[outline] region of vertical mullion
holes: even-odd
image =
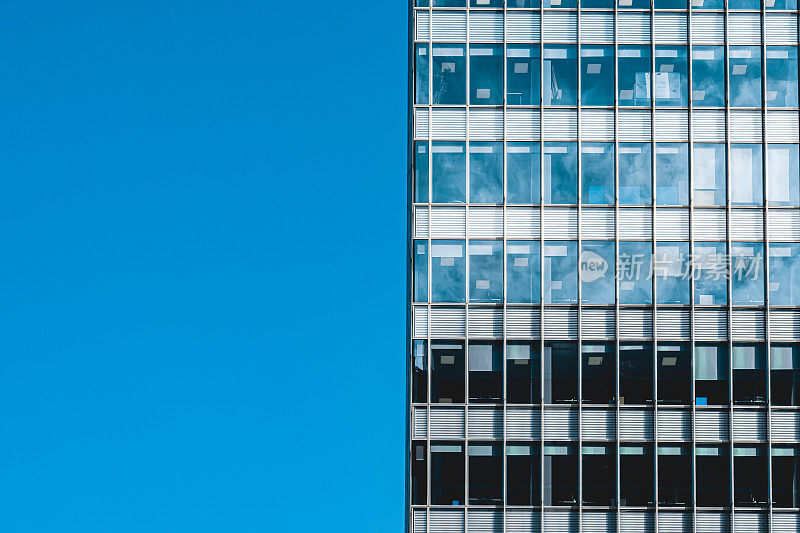
[[[539,334],[540,356],[540,447],[539,453],[540,465],[540,530],[545,531],[544,488],[544,450],[545,436],[544,371],[545,345],[544,341],[545,331],[545,308],[544,303],[545,299],[543,274],[544,270],[545,251],[544,230],[544,181],[543,177],[544,165],[544,118],[543,101],[544,89],[543,85],[544,61],[544,37],[543,33],[544,19],[544,12],[540,1],[539,18],[539,46],[540,50],[539,63],[540,67],[539,84],[539,156],[539,185],[540,189],[539,204],[539,257],[540,261],[539,278],[540,287],[539,316],[540,336]]]
[[[614,271],[614,298],[615,306],[614,310],[615,324],[615,367],[616,429],[615,437],[616,443],[616,454],[615,458],[616,472],[615,484],[616,518],[616,531],[621,532],[621,483],[620,434],[621,405],[620,398],[620,317],[619,270],[620,245],[619,220],[619,145],[618,94],[619,90],[618,71],[618,1],[614,0],[612,16],[613,32],[614,91],[613,98],[613,106],[614,134],[613,138],[614,164],[614,253],[615,260]]]
[[[580,277],[580,267],[582,252],[581,220],[582,216],[582,182],[581,178],[582,168],[581,135],[581,111],[582,101],[581,94],[582,90],[581,75],[581,29],[580,18],[581,0],[577,0],[576,25],[576,68],[577,72],[576,81],[577,86],[576,91],[577,106],[576,110],[577,138],[576,144],[577,158],[577,173],[576,177],[577,191],[577,206],[576,210],[578,269],[576,277],[577,287],[577,312],[578,366],[578,408],[577,412],[578,420],[578,520],[582,526],[583,506],[583,416],[583,375],[582,362],[583,358],[582,351],[582,283]]]
[[[507,371],[507,254],[507,163],[506,159],[507,149],[506,134],[507,94],[507,41],[506,18],[506,2],[503,6],[503,50],[502,73],[503,82],[502,103],[503,118],[502,169],[503,204],[502,209],[503,230],[502,241],[502,288],[503,292],[502,299],[502,356],[503,374],[501,395],[503,408],[502,461],[502,503],[503,507],[502,524],[502,532],[506,533],[507,495],[508,476],[507,467]]]
[[[429,4],[428,11],[428,24],[429,28],[428,43],[428,88],[429,92],[428,101],[428,201],[428,238],[427,242],[428,266],[427,283],[428,287],[427,320],[427,340],[426,344],[427,358],[427,398],[428,402],[426,412],[427,419],[426,436],[426,452],[427,456],[426,473],[427,492],[426,499],[427,504],[426,511],[426,525],[430,528],[430,506],[432,501],[431,488],[431,417],[432,406],[431,397],[432,368],[433,364],[431,334],[432,306],[432,264],[433,260],[431,251],[432,241],[432,186],[433,178],[432,151],[433,143],[432,134],[433,118],[432,114],[433,106],[433,40],[432,36],[433,19],[432,10]]]
[[[469,489],[469,361],[469,335],[470,327],[469,323],[470,301],[470,257],[469,253],[470,245],[469,217],[470,209],[470,138],[469,131],[470,121],[469,117],[471,90],[470,82],[471,64],[471,49],[469,25],[470,13],[471,11],[467,5],[466,14],[466,68],[465,135],[466,166],[465,231],[465,289],[465,336],[464,347],[465,367],[464,372],[465,384],[464,411],[465,443],[464,447],[465,457],[464,517],[467,531],[469,527],[468,521]]]

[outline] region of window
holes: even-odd
[[[469,472],[469,505],[502,505],[503,456],[502,451],[502,443],[494,442],[471,442],[468,446]]]
[[[580,277],[582,285],[582,302],[592,304],[613,304],[615,300],[614,278],[615,252],[615,243],[608,241],[583,241],[580,262]]]
[[[618,242],[619,250],[619,256],[617,264],[617,272],[619,287],[619,295],[620,303],[627,304],[652,304],[652,246],[651,242],[622,241]]]
[[[657,348],[658,375],[657,391],[659,404],[675,404],[690,405],[691,380],[691,355],[689,345],[682,343],[658,343]]]
[[[521,442],[509,442],[506,447],[507,475],[507,496],[509,505],[536,506],[540,505],[541,470],[540,461],[540,447],[539,443]]]
[[[543,369],[544,402],[549,404],[556,403],[567,403],[578,402],[578,355],[577,344],[573,342],[546,342],[544,346]]]
[[[694,106],[703,107],[724,107],[724,94],[725,90],[724,83],[725,74],[724,57],[724,46],[692,46],[692,98]],[[722,4],[722,0],[699,0],[704,2],[704,8],[712,9],[706,5],[713,2]]]
[[[614,143],[585,142],[581,146],[582,163],[581,168],[582,204],[614,205]]]
[[[768,174],[767,179],[768,201],[769,205],[780,206],[795,206],[800,204],[800,191],[798,159],[798,145],[770,144],[767,148]]]
[[[698,343],[695,347],[695,385],[696,405],[728,405],[728,374],[729,370],[728,359],[728,349],[727,344],[718,343],[714,344],[708,343]]]
[[[693,170],[693,180],[694,204],[701,206],[726,206],[726,160],[724,144],[694,143]]]
[[[770,344],[771,392],[771,401],[772,405],[791,406],[800,406],[800,345],[794,344]]]
[[[735,404],[766,404],[766,352],[764,344],[752,344],[734,343],[732,349],[733,399]]]
[[[616,365],[615,348],[613,343],[584,342],[581,347],[582,357],[582,401],[586,403],[605,404],[613,404],[615,396],[616,381],[615,376]]]
[[[438,142],[434,141],[431,148],[432,170],[432,202],[437,203],[464,203],[466,199],[466,147],[464,142]]]
[[[431,403],[464,403],[465,393],[465,365],[464,344],[460,341],[448,341],[444,342],[431,342]]]
[[[471,142],[469,146],[469,197],[471,203],[503,203],[503,146],[501,142]]]
[[[729,9],[734,10],[760,10],[760,0],[729,0]]]
[[[654,9],[687,9],[687,4],[686,0],[654,0]]]
[[[622,506],[646,506],[653,505],[654,499],[654,468],[653,445],[646,443],[637,443],[633,444],[620,444],[620,502]]]
[[[583,443],[582,448],[582,456],[583,504],[591,505],[613,506],[615,500],[616,478],[616,448],[614,444],[594,443]]]
[[[507,46],[507,74],[507,105],[540,105],[540,55],[539,47],[512,45]]]
[[[767,107],[798,107],[798,69],[797,48],[789,46],[766,46],[766,80]]]
[[[432,54],[433,58],[432,69],[433,76],[432,101],[433,105],[466,104],[466,64],[465,55],[466,47],[462,44],[439,44],[433,45]]]
[[[684,143],[656,143],[656,204],[661,205],[688,205],[688,145]]]
[[[503,294],[502,284],[503,280],[503,245],[501,241],[470,241],[469,249],[470,263],[469,275],[470,279],[470,302],[476,303],[485,302],[501,302]]]
[[[542,8],[577,8],[577,0],[542,0]]]
[[[531,8],[531,7],[535,8],[539,8],[539,0],[507,0],[507,7],[517,7],[522,8],[526,7]]]
[[[464,252],[464,241],[434,240],[431,244],[431,287],[432,295],[431,302],[465,302],[465,286],[466,268]]]
[[[650,106],[650,75],[651,71],[650,50],[649,46],[618,46],[618,64],[619,106]],[[645,7],[649,10],[649,1]]]
[[[612,46],[583,45],[581,49],[581,100],[583,105],[598,106],[612,106],[614,102],[614,55]]]
[[[633,9],[650,9],[650,2],[647,0],[618,0],[618,4],[619,8],[626,9],[624,8]]]
[[[684,46],[673,47],[656,45],[655,50],[655,76],[654,91],[656,106],[688,106],[687,83],[687,52]],[[682,5],[685,7],[685,0]]]
[[[577,204],[577,185],[575,177],[577,173],[577,143],[571,142],[545,142],[544,147],[543,178],[544,182],[544,204]]]
[[[544,45],[543,58],[543,105],[577,105],[577,52],[575,46],[555,45]],[[565,7],[563,4],[557,7]]]
[[[553,506],[576,505],[578,501],[578,463],[577,448],[575,444],[562,442],[545,442],[543,448],[543,461],[544,465],[543,476],[544,483],[543,488],[543,501],[545,506]]]
[[[470,0],[470,7],[503,7],[503,0]]]
[[[692,456],[689,446],[685,444],[676,444],[666,443],[657,445],[658,457],[658,505],[675,506],[691,505],[692,501]]]
[[[503,366],[501,342],[470,342],[468,354],[469,358],[469,401],[477,403],[490,403],[502,401]]]
[[[736,445],[733,450],[734,460],[734,506],[763,506],[767,504],[767,470],[768,470],[766,449],[764,445]]]
[[[727,291],[728,271],[727,248],[725,243],[716,242],[712,243],[704,242],[695,242],[693,261],[695,269],[694,275],[695,283],[695,303],[699,305],[722,305],[727,304]]]
[[[605,8],[612,9],[614,2],[613,0],[581,0],[581,8]]]
[[[415,47],[416,51],[415,56],[416,60],[415,71],[416,76],[415,83],[415,104],[429,105],[429,57],[428,53],[429,49],[428,44],[417,44]]]
[[[506,294],[509,303],[539,303],[540,299],[540,244],[536,241],[508,241],[507,248],[507,261],[506,265],[507,287]]]
[[[533,143],[509,142],[506,148],[506,156],[507,202],[513,204],[538,204],[540,200],[540,182],[539,178],[541,169],[540,154],[540,146],[538,142]]]
[[[647,143],[620,143],[618,148],[619,154],[618,160],[619,170],[619,200],[621,205],[652,205],[652,176],[651,145]]]
[[[701,507],[728,507],[730,500],[730,466],[729,453],[727,447],[715,445],[697,445],[695,449],[696,463],[696,489],[697,505]]]
[[[731,270],[732,300],[734,304],[764,304],[764,268],[763,243],[758,243],[733,242],[731,256]]]
[[[650,404],[653,400],[653,348],[651,343],[641,343],[621,342],[619,348],[619,370],[620,404]]]
[[[800,507],[800,449],[796,446],[784,446],[772,444],[772,490],[773,506],[783,508],[795,508]]]
[[[414,302],[427,302],[428,298],[428,268],[427,241],[423,240],[414,240]]]
[[[729,46],[729,78],[730,106],[735,107],[761,107],[761,52],[759,46]]]
[[[797,10],[797,0],[765,0],[765,8],[768,10],[772,9],[779,10]]]
[[[577,303],[577,242],[571,241],[546,241],[544,247],[544,259],[543,263],[544,299],[544,303]]]
[[[467,0],[433,0],[433,7],[467,7]]]
[[[426,443],[423,441],[414,441],[412,445],[411,469],[412,479],[412,504],[417,505],[425,505],[427,502],[427,464]]]
[[[688,242],[658,242],[656,248],[654,272],[656,279],[657,302],[661,304],[688,304],[690,287],[689,278],[690,271],[689,266],[689,255]]]
[[[445,441],[441,442],[433,441],[431,445],[430,459],[431,463],[431,505],[464,505],[465,478],[464,449],[463,443]]]
[[[731,201],[732,205],[763,205],[763,181],[762,158],[762,144],[730,144],[730,161]]]
[[[469,53],[470,59],[470,104],[475,105],[481,104],[486,105],[503,105],[503,49],[502,45],[471,44]]]
[[[787,243],[769,243],[769,288],[770,304],[775,305],[800,305],[800,245]]]
[[[413,340],[413,352],[412,357],[413,361],[412,386],[412,402],[417,403],[427,403],[427,341],[423,340]]]
[[[418,203],[428,203],[429,181],[428,143],[426,141],[415,141],[415,168],[414,179],[415,183],[414,187],[415,195],[414,201]]]
[[[540,378],[541,366],[540,350],[538,342],[507,341],[506,350],[507,391],[506,398],[508,403],[517,404],[539,404],[541,397],[541,382]]]

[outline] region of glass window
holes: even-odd
[[[507,105],[539,105],[540,101],[540,52],[538,46],[507,45]]]
[[[428,298],[428,266],[427,241],[423,240],[416,240],[414,243],[414,302],[427,302]]]
[[[729,9],[734,10],[760,10],[760,0],[729,0]]]
[[[762,243],[754,243],[736,242],[732,244],[730,266],[731,270],[732,300],[733,304],[764,304],[764,256]]]
[[[583,241],[580,262],[580,275],[582,291],[582,302],[593,304],[613,304],[615,300],[614,280],[615,250],[615,242],[603,241]]]
[[[657,347],[658,375],[657,391],[659,403],[690,405],[691,380],[691,352],[688,344],[678,343],[659,343]]]
[[[571,241],[547,241],[544,246],[543,276],[544,288],[544,303],[577,303],[577,242]]]
[[[654,269],[656,279],[657,303],[662,304],[689,304],[690,276],[688,242],[657,242]]]
[[[689,445],[676,443],[664,443],[657,446],[658,457],[658,499],[659,505],[674,506],[692,505],[692,456]]]
[[[431,243],[431,287],[432,295],[431,302],[465,302],[466,265],[464,251],[464,241],[456,241],[436,240]]]
[[[733,463],[734,473],[734,506],[765,506],[767,502],[767,473],[768,469],[766,449],[765,445],[735,445],[733,451],[734,459]]]
[[[540,377],[541,365],[539,342],[508,341],[506,346],[507,396],[507,402],[515,404],[539,404],[541,397],[541,381]]]
[[[544,147],[543,176],[544,182],[544,204],[577,204],[577,198],[577,154],[577,143],[571,142],[545,142]]]
[[[502,505],[502,491],[503,465],[502,442],[470,442],[468,446],[469,470],[469,505]]]
[[[415,73],[416,77],[415,82],[415,103],[425,105],[429,104],[429,65],[428,44],[416,44],[416,58]]]
[[[773,506],[781,508],[800,508],[800,448],[796,446],[780,445],[772,445],[772,488]]]
[[[684,143],[656,143],[656,205],[688,205],[688,145]]]
[[[616,483],[616,448],[614,444],[598,443],[582,443],[582,475],[583,485],[582,496],[584,505],[614,506]]]
[[[429,170],[428,147],[427,141],[415,141],[414,187],[415,195],[414,201],[418,203],[428,203],[429,181]]]
[[[581,168],[582,200],[583,204],[614,205],[614,143],[584,142],[581,146],[582,163]]]
[[[800,171],[798,163],[798,145],[788,144],[768,144],[767,149],[767,179],[768,201],[769,205],[788,206],[795,206],[800,204]]]
[[[693,195],[694,204],[700,206],[723,206],[727,204],[726,193],[726,168],[725,145],[720,143],[694,143],[693,166]]]
[[[798,107],[798,70],[797,51],[796,47],[786,46],[766,46],[766,75],[767,107]]]
[[[444,104],[466,104],[466,60],[465,56],[466,48],[464,44],[434,44],[432,51],[433,60],[432,67],[433,81],[432,92],[433,96],[432,101],[433,105]]]
[[[465,505],[465,500],[465,458],[463,442],[433,441],[430,447],[431,475],[431,505]]]
[[[545,442],[543,446],[543,461],[544,465],[543,476],[543,501],[546,506],[565,506],[578,505],[578,463],[577,446],[571,443],[563,442]]]
[[[768,10],[772,9],[779,10],[797,10],[797,0],[765,0],[765,8]]]
[[[470,0],[470,7],[503,7],[503,0]]]
[[[429,7],[430,5],[430,0],[415,0],[414,6],[418,7]]]
[[[773,405],[792,406],[800,406],[800,344],[770,344],[770,358],[771,380],[770,386],[771,394],[771,401]]]
[[[581,8],[603,8],[612,9],[614,6],[614,0],[581,0]]]
[[[724,80],[725,76],[724,55],[724,46],[701,46],[692,47],[692,67],[693,71],[692,88],[692,98],[694,106],[703,107],[715,106],[720,107],[724,106]],[[704,2],[706,6],[711,3],[718,3],[722,4],[722,0],[698,0]],[[717,9],[709,7],[705,7],[709,9]]]
[[[542,8],[577,8],[577,0],[542,0]]]
[[[696,405],[728,405],[728,351],[727,344],[715,343],[698,343],[695,347],[695,385]]]
[[[581,49],[581,99],[583,105],[598,106],[612,106],[614,102],[614,67],[613,46],[606,46],[584,45]]]
[[[577,53],[576,46],[568,45],[544,45],[543,58],[543,105],[577,105]],[[563,4],[558,7],[567,7]]]
[[[425,403],[428,401],[427,396],[427,341],[423,340],[413,340],[413,352],[412,356],[413,362],[412,399],[413,403]]]
[[[619,369],[620,403],[637,405],[651,404],[653,400],[653,348],[651,343],[621,342],[619,348]]]
[[[506,266],[507,286],[506,294],[509,303],[540,303],[540,245],[538,241],[508,241],[507,248],[507,262]]]
[[[481,104],[492,105],[501,105],[503,101],[503,49],[502,45],[471,44],[469,52],[470,58],[470,104],[475,105]]]
[[[541,169],[540,154],[540,143],[508,142],[506,148],[506,158],[507,202],[513,204],[538,204],[540,200],[540,182],[539,178]]]
[[[619,201],[621,205],[652,205],[652,174],[651,147],[650,143],[619,143],[618,152],[619,178]]]
[[[619,287],[619,295],[620,303],[627,304],[652,304],[652,242],[619,241],[619,258],[617,264],[617,272]]]
[[[539,8],[539,0],[507,0],[507,7],[530,8]]]
[[[724,9],[724,0],[693,0],[691,4],[693,10],[697,10],[716,9],[720,10]]]
[[[463,341],[440,341],[431,343],[431,403],[464,403],[465,393],[465,358]]]
[[[649,46],[618,46],[619,106],[650,106],[650,74],[651,70],[650,51]]]
[[[730,106],[735,107],[761,107],[761,57],[760,46],[729,46],[729,78]]]
[[[432,168],[432,202],[437,203],[464,203],[466,199],[466,147],[464,142],[440,142],[434,141],[431,148]]]
[[[613,404],[615,396],[615,372],[616,366],[615,347],[613,343],[584,342],[581,347],[582,357],[582,402],[587,403],[603,404],[607,405]]]
[[[727,303],[728,257],[725,243],[717,242],[713,243],[701,242],[695,242],[693,261],[695,270],[694,274],[695,284],[695,303],[699,305],[723,305]]]
[[[544,346],[543,363],[543,377],[544,403],[567,403],[578,402],[578,353],[577,344],[573,342],[546,342]]]
[[[467,7],[467,0],[433,0],[433,7]]]
[[[470,142],[469,149],[469,178],[469,201],[473,203],[503,203],[503,142]]]
[[[752,344],[734,343],[732,349],[733,395],[734,404],[764,404],[766,400],[766,352],[764,344]]]
[[[470,241],[469,251],[470,261],[470,302],[501,302],[503,294],[502,284],[503,280],[503,245],[501,241]]]
[[[427,504],[427,462],[426,443],[423,441],[414,441],[412,445],[412,456],[411,460],[412,480],[412,504],[417,505],[423,505]]]
[[[644,506],[653,505],[654,499],[654,468],[653,445],[648,443],[637,443],[633,444],[620,444],[620,505],[625,506]]]
[[[625,9],[625,8],[632,9],[650,9],[650,4],[649,0],[618,0],[618,7]]]
[[[763,205],[763,180],[762,157],[762,144],[730,144],[730,159],[731,201],[732,205]]]
[[[502,342],[470,342],[468,352],[469,388],[469,401],[477,403],[493,403],[500,402],[502,398],[503,368],[502,351]]]
[[[536,506],[540,505],[541,468],[540,447],[539,443],[523,442],[509,442],[506,447],[507,475],[507,496],[509,505]]]
[[[657,45],[655,51],[655,74],[654,93],[657,106],[688,106],[687,86],[687,52],[684,46],[673,47]]]
[[[686,0],[654,0],[654,9],[687,9],[687,4]]]
[[[769,254],[769,296],[771,305],[800,305],[800,245],[787,243],[770,243]]]
[[[696,461],[696,489],[697,505],[703,507],[724,507],[729,505],[730,497],[730,462],[728,448],[724,446],[714,445],[697,445],[695,449]]]

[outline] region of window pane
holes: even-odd
[[[766,400],[766,352],[764,344],[742,344],[738,343],[733,345],[732,360],[733,386],[733,402],[740,404],[764,404]]]
[[[507,202],[515,204],[538,204],[540,200],[540,143],[507,143],[506,154],[507,161],[506,165],[507,179]]]
[[[468,448],[469,470],[469,504],[474,505],[502,505],[503,460],[502,443],[494,442],[470,442]]]
[[[544,467],[543,474],[543,497],[544,505],[563,506],[569,506],[576,505],[578,501],[578,463],[577,446],[571,443],[561,442],[545,442],[543,448],[543,463]]]
[[[503,103],[502,93],[503,87],[503,52],[502,45],[483,45],[471,44],[469,53],[470,57],[470,104],[478,104],[499,105]]]
[[[502,342],[470,342],[468,354],[469,386],[469,401],[477,403],[500,402],[502,398],[503,368]]]
[[[544,147],[543,176],[544,182],[544,204],[577,204],[577,182],[575,178],[577,174],[577,143],[571,142],[545,142]]]
[[[651,343],[642,343],[622,342],[619,347],[620,397],[620,404],[627,404],[642,405],[652,403],[653,397],[653,347]]]
[[[507,250],[507,298],[510,303],[540,303],[540,243],[536,241],[508,241]]]
[[[432,168],[432,201],[436,203],[464,203],[466,199],[466,157],[465,142],[438,142],[434,141],[431,148]]]
[[[800,406],[800,344],[770,344],[770,358],[771,380],[770,387],[772,405],[793,406]]]
[[[797,51],[796,47],[780,46],[768,46],[766,50],[766,74],[767,107],[798,107],[798,70]]]
[[[616,448],[614,444],[598,443],[588,443],[584,442],[582,448],[582,477],[583,485],[582,496],[584,504],[591,505],[614,506],[616,481]]]
[[[412,443],[411,471],[412,469],[412,504],[417,505],[425,505],[427,502],[427,462],[426,443],[422,441]]]
[[[614,280],[615,248],[614,242],[600,241],[583,241],[580,262],[580,275],[582,291],[582,302],[592,304],[613,304],[615,300]]]
[[[430,457],[431,463],[431,505],[464,505],[465,481],[465,458],[463,442],[450,442],[444,441],[440,442],[432,441]]]
[[[502,177],[503,173],[503,144],[499,142],[471,142],[469,146],[469,159],[470,167],[469,174],[470,178],[469,191],[470,202],[477,203],[502,203],[503,197]]]
[[[465,302],[466,263],[464,253],[464,241],[434,240],[431,245],[431,287],[432,295],[431,302]]]
[[[503,245],[501,241],[470,241],[469,251],[470,261],[469,269],[470,275],[470,302],[502,302],[503,289],[502,285],[503,279],[502,269],[503,265]]]
[[[728,269],[726,243],[706,243],[696,242],[694,248],[693,262],[695,270],[694,274],[695,284],[695,303],[699,305],[723,305],[727,303],[727,291]]]
[[[729,0],[729,9],[734,10],[734,9],[739,10],[739,9],[746,10],[760,10],[760,0]]]
[[[770,144],[767,148],[767,165],[768,173],[767,177],[768,197],[768,205],[793,206],[800,204],[800,172],[798,164],[798,145]]]
[[[618,159],[619,169],[619,200],[621,205],[652,205],[652,196],[651,147],[650,143],[619,143],[619,155]]]
[[[772,9],[779,10],[797,10],[797,0],[765,0],[765,8],[768,10]]]
[[[769,252],[769,297],[771,305],[800,305],[800,245],[787,243],[770,243]]]
[[[658,444],[657,460],[658,464],[658,497],[659,505],[678,506],[690,505],[692,501],[692,455],[689,447],[685,444],[674,443]]]
[[[620,303],[627,304],[652,304],[652,246],[651,242],[620,241],[619,246],[619,259],[617,265],[617,269],[619,281],[619,293]]]
[[[655,78],[654,91],[657,106],[688,106],[687,83],[687,56],[686,47],[681,46],[675,47],[656,46],[655,55]]]
[[[577,242],[571,241],[547,241],[544,246],[543,278],[544,284],[544,303],[577,303]]]
[[[427,241],[423,240],[416,240],[414,243],[414,302],[427,302],[428,290],[428,266]]]
[[[577,0],[542,0],[542,8],[577,8]]]
[[[621,506],[643,506],[652,505],[654,501],[654,466],[653,445],[646,443],[627,444],[620,444],[620,479],[621,485],[620,500]]]
[[[423,340],[413,340],[413,366],[412,401],[416,403],[425,403],[428,401],[427,396],[427,341]]]
[[[788,446],[772,445],[772,494],[774,507],[783,508],[795,508],[800,507],[800,449],[796,446]]]
[[[509,442],[506,449],[507,473],[507,496],[509,505],[515,505],[536,506],[540,505],[541,467],[540,447],[539,443],[523,442]]]
[[[618,7],[622,9],[628,8],[629,9],[650,9],[650,4],[649,0],[618,0]]]
[[[581,47],[581,99],[583,105],[592,105],[611,106],[614,102],[614,67],[613,46],[598,46],[586,45]],[[583,2],[581,7],[588,7]]]
[[[730,461],[728,448],[724,446],[708,445],[696,445],[696,489],[697,505],[705,507],[721,507],[729,505],[730,497]]]
[[[751,243],[737,242],[732,244],[731,261],[732,303],[737,304],[764,304],[764,256],[762,243]]]
[[[583,403],[613,404],[615,395],[615,377],[616,365],[615,348],[613,343],[602,343],[584,342],[581,347],[582,355],[582,399]]]
[[[728,374],[729,370],[728,359],[728,349],[727,344],[696,344],[694,353],[695,361],[695,383],[696,405],[726,405],[728,401]]]
[[[464,345],[462,341],[431,342],[431,403],[464,403],[465,395],[465,364]]]
[[[575,46],[557,45],[544,45],[543,86],[543,105],[577,105],[577,54]],[[567,7],[563,4],[558,7]]]
[[[641,46],[618,46],[619,106],[650,106],[650,75],[651,67],[649,47]]]
[[[693,10],[717,9],[721,10],[724,9],[724,0],[693,0],[691,5]]]
[[[656,205],[688,205],[688,145],[684,143],[656,143]]]
[[[763,180],[762,157],[762,144],[731,144],[730,168],[731,184],[731,203],[735,205],[763,205]]]
[[[517,7],[521,8],[525,7],[532,8],[539,8],[539,0],[507,0],[507,7]]]
[[[684,242],[657,242],[654,271],[656,276],[657,290],[657,303],[664,304],[688,304],[690,284],[689,254],[688,243]]]
[[[433,0],[433,7],[467,7],[467,0]]]
[[[761,57],[760,46],[729,46],[729,63],[730,105],[734,107],[761,107]]]
[[[768,469],[766,449],[765,445],[736,445],[734,449],[734,505],[741,506],[765,506],[767,502],[767,473]]]
[[[421,203],[428,203],[429,175],[428,143],[425,141],[417,141],[415,144],[415,182],[414,186],[415,196],[414,201]]]
[[[724,57],[724,46],[692,46],[692,67],[693,71],[692,88],[693,106],[724,106],[724,80],[725,76]],[[707,5],[714,3],[719,3],[721,8],[722,0],[704,0],[704,8],[713,9]]]
[[[573,342],[546,342],[544,348],[544,352],[542,360],[543,366],[543,377],[544,403],[568,403],[577,402],[578,396],[578,353],[577,344]]]
[[[507,105],[540,105],[540,55],[539,47],[508,45],[507,52]]]
[[[686,0],[654,0],[654,9],[687,9],[687,4]]]
[[[613,143],[584,142],[581,146],[582,163],[581,167],[582,199],[583,204],[614,205],[614,147]]]
[[[678,343],[659,343],[657,347],[658,377],[657,389],[659,403],[689,405],[690,401],[691,381],[691,352],[688,344]]]
[[[541,365],[539,342],[508,341],[506,348],[507,392],[507,402],[515,404],[540,404],[541,392],[541,381],[540,377]]]
[[[415,84],[415,103],[428,105],[429,101],[429,58],[428,51],[429,49],[427,44],[416,44],[416,58],[415,73],[416,77]]]
[[[581,0],[581,8],[605,8],[612,9],[614,5],[614,0]]]
[[[441,44],[433,46],[433,85],[432,89],[433,97],[433,104],[466,104],[466,64],[465,55],[466,47],[462,44]]]
[[[470,7],[503,7],[503,0],[470,0]]]
[[[695,143],[693,157],[693,174],[694,204],[700,206],[726,206],[726,179],[725,144]]]

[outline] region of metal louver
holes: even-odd
[[[456,407],[432,406],[430,414],[430,437],[433,439],[463,439],[465,435],[464,407]]]

